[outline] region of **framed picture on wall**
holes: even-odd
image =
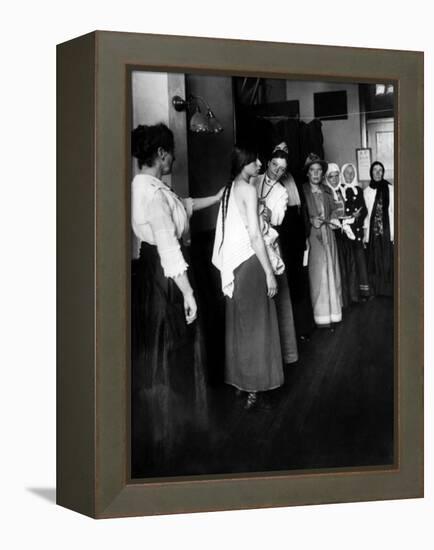
[[[414,497],[423,496],[422,311],[422,220],[411,213],[423,210],[422,54],[401,52],[105,32],[95,32],[58,46],[58,240],[59,244],[58,407],[58,503],[95,518]],[[320,117],[316,117],[320,98],[330,98]],[[340,103],[330,99],[345,97],[345,117]],[[411,180],[413,193],[404,191]],[[370,154],[375,140],[376,159]]]
[[[359,181],[370,181],[370,169],[372,162],[372,152],[371,148],[356,148],[357,162],[357,172]]]

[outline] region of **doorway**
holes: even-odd
[[[372,152],[372,161],[378,160],[385,166],[385,173],[384,177],[393,184],[394,182],[394,118],[380,118],[382,119],[367,120],[367,133],[368,141],[367,146],[371,148]]]

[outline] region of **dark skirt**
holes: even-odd
[[[285,270],[284,275],[288,281],[293,311],[295,330],[298,337],[309,335],[315,327],[310,292],[308,268],[303,266],[303,259],[306,246],[306,240],[304,224],[300,207],[296,206],[290,206],[287,210],[282,224],[278,229],[282,258],[285,264]]]
[[[181,449],[187,438],[194,438],[194,430],[205,430],[207,425],[207,396],[200,325],[197,319],[192,325],[186,325],[182,294],[172,279],[165,277],[156,247],[142,242],[139,259],[134,262],[131,293],[132,305],[131,336],[132,375],[131,379],[132,425],[131,439],[132,447],[132,477],[145,477],[149,475],[169,474],[180,464],[175,460],[177,449]]]
[[[336,230],[334,234],[336,239],[341,276],[342,302],[343,307],[346,307],[352,303],[360,301],[359,290],[359,283],[357,269],[357,264],[354,243],[343,234],[340,230]]]
[[[286,364],[291,364],[298,361],[298,351],[296,335],[294,324],[293,311],[288,283],[285,273],[276,276],[278,287],[278,292],[274,299],[277,313],[281,346],[283,362]]]
[[[362,298],[368,298],[371,294],[368,275],[365,250],[362,243],[356,242],[353,246],[357,268],[357,272],[359,289],[359,293]]]
[[[367,249],[367,264],[369,280],[371,290],[374,295],[393,296],[394,276],[393,270],[394,268],[394,253],[393,244],[389,239],[384,237],[384,234],[376,237],[371,237]]]
[[[243,391],[255,392],[270,390],[281,386],[284,381],[282,357],[276,308],[274,300],[268,297],[265,273],[256,255],[253,255],[235,270],[234,292],[232,298],[226,298],[226,359],[225,382]]]

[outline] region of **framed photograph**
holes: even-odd
[[[95,518],[423,497],[423,53],[96,31],[58,46],[58,316],[57,503]]]
[[[370,169],[372,162],[372,152],[371,148],[359,148],[356,149],[357,163],[357,173],[359,181],[365,181],[370,182]]]

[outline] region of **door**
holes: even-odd
[[[367,126],[368,142],[367,146],[371,148],[372,152],[372,161],[379,161],[385,166],[385,179],[391,182],[393,185],[394,181],[394,118],[381,118],[383,119],[367,120]]]

